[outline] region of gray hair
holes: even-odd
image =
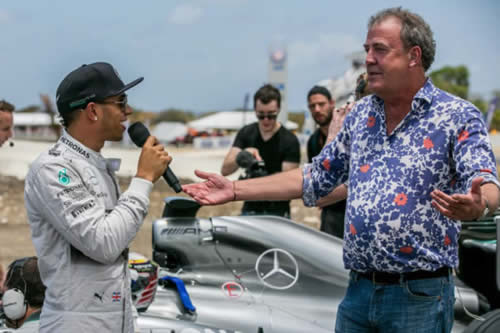
[[[419,46],[422,51],[422,64],[425,71],[429,69],[433,62],[435,57],[436,47],[436,43],[433,37],[433,33],[430,27],[420,15],[411,12],[400,7],[396,7],[394,8],[385,9],[370,17],[368,24],[368,29],[390,17],[394,17],[400,20],[402,26],[401,28],[400,37],[405,48],[408,49],[414,46]]]

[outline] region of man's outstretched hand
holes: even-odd
[[[470,191],[466,194],[454,194],[450,196],[439,190],[435,190],[431,192],[432,204],[436,209],[444,215],[452,219],[459,220],[474,220],[481,216],[485,208],[485,205],[481,191],[481,185],[483,178],[481,177],[476,177],[472,182]]]
[[[195,174],[200,178],[205,179],[205,182],[183,185],[182,187],[183,191],[189,195],[200,204],[205,205],[216,205],[225,203],[231,201],[235,198],[233,183],[229,180],[218,174],[205,172],[197,170],[195,170]]]

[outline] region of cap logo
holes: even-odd
[[[74,101],[69,104],[70,108],[73,108],[84,105],[85,104],[91,99],[95,98],[96,95],[94,94],[91,95],[78,100]]]

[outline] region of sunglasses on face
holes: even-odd
[[[118,101],[105,101],[100,104],[114,104],[118,106],[121,111],[121,112],[125,113],[127,108],[128,100],[126,95],[117,100]]]
[[[277,113],[267,113],[269,114],[259,113],[255,116],[260,120],[262,120],[266,118],[270,120],[273,120],[277,118]]]

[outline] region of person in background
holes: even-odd
[[[0,100],[0,147],[10,138],[12,137],[13,133],[13,113],[15,106],[5,100]],[[1,289],[5,280],[5,272],[2,264],[0,264],[0,289]]]
[[[319,127],[316,130],[309,138],[307,142],[307,151],[309,164],[313,158],[320,153],[327,141],[330,124],[333,121],[343,121],[343,119],[333,119],[333,114],[335,107],[335,99],[333,99],[328,89],[322,86],[313,86],[307,96],[308,107],[312,117]],[[320,230],[324,232],[343,239],[344,229],[344,221],[347,192],[345,185],[343,183],[337,191],[342,191],[343,196],[330,199],[325,199],[321,208],[321,219]]]
[[[39,320],[40,313],[44,300],[46,288],[41,280],[38,268],[38,261],[37,257],[25,257],[16,260],[9,265],[6,281],[3,290],[3,295],[2,300],[4,311],[6,325],[11,328],[20,328],[24,323]],[[15,310],[10,308],[15,306]]]
[[[267,175],[298,168],[300,160],[300,145],[296,136],[277,121],[281,103],[281,96],[279,90],[270,84],[265,84],[254,94],[254,108],[258,122],[246,126],[239,130],[232,147],[224,159],[220,174],[224,176],[232,174],[238,169],[237,156],[243,150],[248,151],[257,161],[264,161]],[[248,201],[243,204],[242,215],[274,215],[290,217],[290,201]]]
[[[302,197],[306,205],[313,206],[336,187],[347,182],[348,192],[343,252],[344,267],[350,270],[350,279],[346,294],[337,310],[335,332],[451,332],[453,323],[454,281],[450,270],[458,265],[458,240],[461,220],[475,220],[489,215],[499,207],[500,193],[495,159],[481,112],[471,103],[437,88],[425,74],[434,60],[436,46],[431,28],[421,16],[399,7],[382,10],[370,18],[365,44],[368,87],[373,93],[357,102],[347,115],[339,132],[312,162],[301,169],[265,177],[232,182],[217,174],[196,171],[197,176],[206,180],[202,183],[183,185],[184,191],[202,204],[219,204],[234,200],[270,199],[279,200]]]
[[[333,99],[328,89],[322,86],[315,86],[308,92],[308,107],[313,118],[319,127],[316,130],[310,137],[307,143],[308,162],[311,163],[313,158],[320,153],[323,147],[334,139],[340,129],[347,114],[353,107],[352,101],[335,110],[335,99]],[[347,193],[347,186],[343,184],[337,187],[327,196],[319,200],[319,206],[321,209],[321,221],[320,230],[340,238],[344,237],[344,222]],[[356,101],[370,93],[366,83],[367,74],[363,73],[358,78],[356,83],[355,96]]]
[[[12,104],[4,100],[0,100],[0,147],[10,138],[12,137],[13,133],[13,112],[15,108]]]

